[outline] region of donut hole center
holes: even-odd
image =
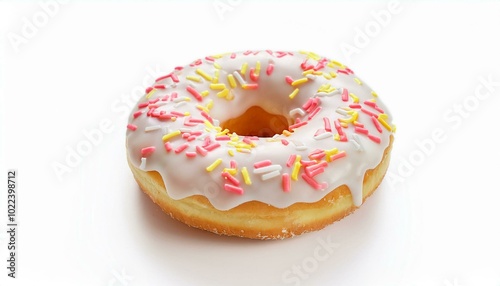
[[[221,123],[221,127],[242,136],[272,137],[276,134],[280,134],[289,127],[289,123],[286,117],[282,115],[269,113],[260,107],[258,106],[252,106],[241,115],[235,118],[233,118]]]

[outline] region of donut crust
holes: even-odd
[[[206,197],[200,195],[196,195],[177,200],[170,198],[167,193],[161,175],[155,171],[144,171],[134,166],[128,159],[128,163],[139,186],[166,214],[192,227],[212,232],[220,235],[235,236],[256,239],[282,239],[308,232],[319,230],[345,217],[358,208],[353,203],[349,189],[346,185],[342,185],[331,191],[320,201],[312,203],[296,203],[284,208],[277,208],[261,202],[255,201],[246,202],[231,209],[223,211],[214,208]],[[377,188],[383,179],[388,168],[393,141],[393,135],[391,134],[389,146],[384,150],[383,158],[375,168],[366,171],[363,182],[363,203]]]

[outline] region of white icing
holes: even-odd
[[[179,199],[194,195],[205,195],[215,208],[222,210],[230,209],[242,203],[255,200],[281,208],[289,206],[297,202],[317,202],[331,190],[343,184],[348,186],[352,194],[354,204],[358,206],[362,204],[362,182],[366,170],[374,168],[381,161],[384,150],[389,144],[391,132],[381,124],[382,132],[378,131],[371,117],[359,109],[351,109],[358,112],[357,122],[364,125],[357,133],[352,122],[345,128],[341,127],[346,141],[339,141],[333,137],[338,134],[334,121],[341,118],[348,119],[353,115],[345,110],[357,97],[362,108],[377,115],[382,113],[363,102],[371,100],[388,115],[381,119],[391,127],[391,116],[383,102],[372,94],[372,89],[342,65],[307,52],[285,53],[281,52],[255,51],[257,52],[228,54],[217,56],[215,60],[203,59],[173,72],[178,82],[171,76],[154,83],[165,85],[166,89],[156,89],[142,97],[130,116],[129,123],[138,127],[135,131],[127,130],[127,152],[132,164],[146,171],[157,171],[161,174],[170,198]],[[231,140],[216,140],[216,130],[210,128],[198,105],[206,107],[213,101],[213,106],[208,113],[215,125],[239,116],[252,106],[259,106],[270,113],[284,115],[293,125],[295,116],[309,123],[295,129],[291,135],[280,134],[270,138],[249,138],[255,146],[248,149],[236,149]],[[291,180],[291,192],[285,192],[282,186],[282,175],[286,173],[291,177],[294,165],[287,166],[290,155],[300,155],[303,161],[314,161],[308,157],[317,149],[329,150],[334,147],[347,156],[328,163],[323,171],[313,177],[322,190],[316,190],[301,177],[305,170],[305,166],[301,166],[298,180]],[[318,98],[321,109],[314,115],[303,106],[311,98]],[[301,64],[307,59],[307,65],[316,66],[321,61],[326,65],[314,74],[305,74]],[[231,168],[231,161],[236,162],[236,173],[230,175],[237,181],[238,185],[221,175],[225,168]],[[151,110],[158,114],[176,112],[175,119],[161,119],[147,114]],[[208,141],[219,146],[206,152],[197,150]],[[258,169],[254,169],[254,163],[271,159],[272,165]],[[307,77],[307,81],[293,86],[284,79],[288,76],[295,80]],[[224,183],[243,189],[243,194],[225,190]],[[229,91],[224,98],[217,95],[225,89],[210,85],[221,82]],[[250,77],[250,70],[257,68],[259,62],[260,70],[257,82]],[[152,146],[156,150],[142,159],[141,149]],[[319,129],[325,129],[324,117],[328,118],[332,130],[317,133]],[[157,99],[159,104],[139,108],[139,104]],[[162,137],[178,130],[182,133],[163,142]],[[246,185],[242,171],[245,166],[252,185]],[[205,169],[220,158],[222,162],[210,172]],[[237,86],[232,88],[227,75],[233,75]],[[374,142],[366,133],[380,137],[380,143]],[[199,95],[193,95],[187,90],[188,85],[196,90]],[[275,65],[271,75],[266,74],[269,64]],[[201,78],[199,82],[186,79],[187,75]],[[297,87],[299,91],[292,100],[289,96]],[[257,89],[241,86],[258,83]],[[351,94],[343,101],[344,88]],[[245,74],[241,75],[240,69],[247,62]],[[132,114],[139,110],[143,111],[136,119]],[[238,143],[246,137],[239,135]],[[213,80],[218,70],[218,81]],[[177,97],[172,100],[172,93],[177,93]],[[234,156],[229,155],[228,150],[232,150]],[[171,150],[167,152],[165,142]],[[315,162],[325,161],[325,157]]]

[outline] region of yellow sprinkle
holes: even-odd
[[[236,86],[236,82],[233,75],[232,74],[228,74],[227,76],[228,80],[229,83],[232,88],[235,88]]]
[[[394,132],[395,134],[396,130],[396,125],[393,124],[392,127],[392,132]]]
[[[214,129],[214,126],[207,120],[205,120],[204,123],[209,129]]]
[[[222,128],[218,126],[216,127],[215,128],[216,133],[217,132],[221,132],[222,130]]]
[[[156,91],[156,89],[152,89],[146,96],[146,98],[150,98]]]
[[[259,76],[261,68],[261,66],[260,61],[257,61],[256,64],[255,71],[255,75]]]
[[[331,162],[331,156],[334,155],[338,153],[338,148],[333,148],[329,150],[325,150],[326,160],[327,162]],[[334,134],[338,137],[340,136],[338,134]]]
[[[392,131],[392,129],[390,125],[380,116],[382,115],[381,113],[378,117],[378,121],[389,131]]]
[[[317,91],[318,92],[323,92],[328,90],[329,88],[330,90],[331,85],[329,84],[325,84],[321,85]]]
[[[177,117],[171,117],[171,121],[175,122],[177,119]]]
[[[192,75],[188,75],[187,77],[186,75],[186,79],[197,82],[201,82],[201,78],[197,76]]]
[[[231,148],[230,150],[229,148],[228,153],[230,156],[234,156],[234,152]]]
[[[213,171],[220,163],[221,165],[222,159],[220,158],[216,160],[213,163],[207,167],[206,170],[209,172]]]
[[[299,90],[297,87],[289,96],[290,99],[292,99],[298,94]]]
[[[340,67],[345,67],[343,64],[335,60],[331,60],[331,63]]]
[[[283,132],[282,133],[286,136],[288,137],[289,136],[292,134],[291,132],[287,130],[283,130]]]
[[[237,169],[231,168],[225,168],[224,167],[223,172],[226,172],[234,176],[237,174]]]
[[[190,114],[190,112],[186,111],[185,113],[184,111],[184,116],[189,116]]]
[[[348,124],[344,122],[341,122],[340,125],[345,128],[349,127],[348,126]]]
[[[212,81],[213,80],[212,77],[202,70],[201,69],[197,69],[196,72],[198,74],[204,78],[204,79],[208,81]]]
[[[301,74],[304,76],[309,75],[307,74],[311,74],[315,71],[313,69],[309,69],[305,71]]]
[[[228,95],[229,91],[230,90],[226,88],[219,92],[217,94],[218,97],[226,97]]]
[[[162,139],[164,142],[167,141],[172,138],[181,134],[181,131],[179,130],[175,130],[177,131],[170,132],[170,133],[163,136]]]
[[[321,75],[324,73],[321,71],[314,71],[313,74],[316,75]]]
[[[384,113],[380,114],[379,113],[379,117],[385,120],[386,119],[388,119],[388,115]]]
[[[252,152],[248,149],[241,148],[237,148],[236,151],[243,153],[250,153]]]
[[[220,72],[219,70],[215,70],[215,74],[213,79],[212,82],[213,83],[218,83],[219,76]]]
[[[294,165],[292,172],[291,178],[293,179],[291,180],[297,181],[298,179],[298,175],[301,165],[300,160],[299,162],[295,162]]]
[[[252,184],[248,171],[246,167],[243,167],[241,170],[241,172],[243,176],[245,184],[250,185]]]
[[[297,155],[294,162],[297,163],[295,162],[300,162],[301,160],[301,155]]]
[[[215,59],[219,59],[225,55],[223,54],[215,54],[217,55],[213,55],[211,56]],[[215,61],[214,64],[216,63]]]
[[[246,62],[242,64],[240,71],[241,75],[244,76],[246,72],[247,66],[248,68],[248,63]]]
[[[225,84],[221,83],[216,83],[218,84],[210,84],[210,88],[216,90],[221,90],[226,88]]]
[[[226,100],[230,100],[234,99],[234,94],[230,91],[229,91],[226,97]]]
[[[200,110],[204,111],[208,113],[209,111],[207,108],[201,105],[196,105],[196,108]]]
[[[252,147],[251,145],[244,143],[240,143],[236,144],[236,147],[239,148],[251,149]]]
[[[205,96],[209,95],[209,91],[207,90],[200,92],[200,95],[203,97],[207,97]]]
[[[324,72],[323,77],[328,80],[332,79],[332,78],[329,74],[325,73]]]
[[[309,79],[305,77],[305,78],[298,79],[294,81],[293,81],[291,85],[294,86],[294,87],[307,82],[308,80]]]
[[[234,142],[235,142],[239,140],[239,136],[234,133],[233,134],[229,136],[231,137],[230,140]]]
[[[221,69],[222,68],[219,63],[215,62],[213,63],[215,64],[213,64],[216,69]]]
[[[325,92],[329,93],[334,91],[337,89],[335,87],[331,87]]]
[[[375,91],[371,91],[372,96],[377,97],[378,97],[378,95]]]
[[[354,80],[358,85],[362,85],[362,83],[360,79],[355,77]]]
[[[355,95],[353,93],[349,93],[349,95],[352,99],[353,97],[353,102],[355,103],[359,103],[359,98]]]
[[[334,140],[339,141],[340,139],[340,135],[339,134],[335,134],[334,136]]]
[[[229,131],[229,129],[225,128],[227,129],[225,129],[222,131],[216,134],[217,136],[221,136],[226,135]]]
[[[213,105],[213,101],[211,98],[210,100],[207,104],[207,107],[205,107],[209,110],[212,109]]]
[[[336,78],[337,77],[337,73],[336,73],[333,71],[331,71],[330,74],[332,78]]]

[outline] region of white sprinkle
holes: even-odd
[[[166,126],[165,125],[162,129],[163,133],[166,134],[170,133],[170,129]]]
[[[357,151],[364,151],[364,149],[362,145],[361,144],[359,136],[356,134],[352,134],[352,139],[354,140],[351,140],[351,141],[356,148]]]
[[[307,149],[307,146],[303,145],[299,146],[296,146],[296,150],[299,151],[303,151]]]
[[[281,134],[276,134],[271,138],[273,139],[277,139],[280,135]]]
[[[321,140],[329,137],[333,135],[332,134],[331,132],[325,132],[323,133],[318,135],[313,138],[316,140]]]
[[[253,170],[254,175],[255,174],[266,173],[276,171],[280,171],[282,169],[281,165],[274,164],[276,165],[272,165],[263,167],[256,169]]]
[[[242,86],[246,84],[246,83],[242,77],[239,72],[235,71],[234,70],[233,74],[236,79],[240,84]]]
[[[186,128],[180,128],[178,129],[182,132],[180,133],[187,133],[191,132],[192,129]]]
[[[278,170],[274,171],[273,171],[265,174],[261,176],[262,180],[267,180],[275,177],[280,175],[280,171]]]
[[[320,97],[327,96],[332,96],[338,94],[340,94],[340,89],[335,89],[335,90],[329,93],[325,92],[319,92],[315,94]]]
[[[345,116],[348,116],[348,113],[344,110],[340,108],[337,108],[336,111],[338,113]]]
[[[203,141],[206,137],[210,135],[209,133],[204,133],[196,138],[199,139],[197,140]]]
[[[305,111],[303,109],[299,108],[294,108],[296,109],[292,109],[289,113],[289,116],[293,118],[295,116],[293,115],[300,114],[298,115],[303,116],[305,115]]]
[[[141,159],[141,163],[139,167],[141,170],[145,170],[146,162],[146,158],[142,157]]]
[[[181,101],[177,103],[173,106],[176,108],[180,107],[188,103],[185,101]]]
[[[154,103],[158,106],[162,106],[168,104],[168,102],[164,101],[160,101],[156,103]]]
[[[306,77],[307,78],[311,80],[314,80],[316,77],[316,75],[311,74],[307,74]]]
[[[191,99],[188,97],[180,97],[176,98],[172,101],[176,103],[179,102],[184,101],[188,101]]]
[[[147,132],[157,130],[161,128],[161,126],[159,125],[153,125],[155,126],[151,126],[145,127],[145,132]]]
[[[251,153],[251,150],[244,148],[238,148],[237,151],[241,153]]]
[[[220,121],[216,119],[213,119],[213,121],[212,125],[216,127],[218,127],[220,125]]]

